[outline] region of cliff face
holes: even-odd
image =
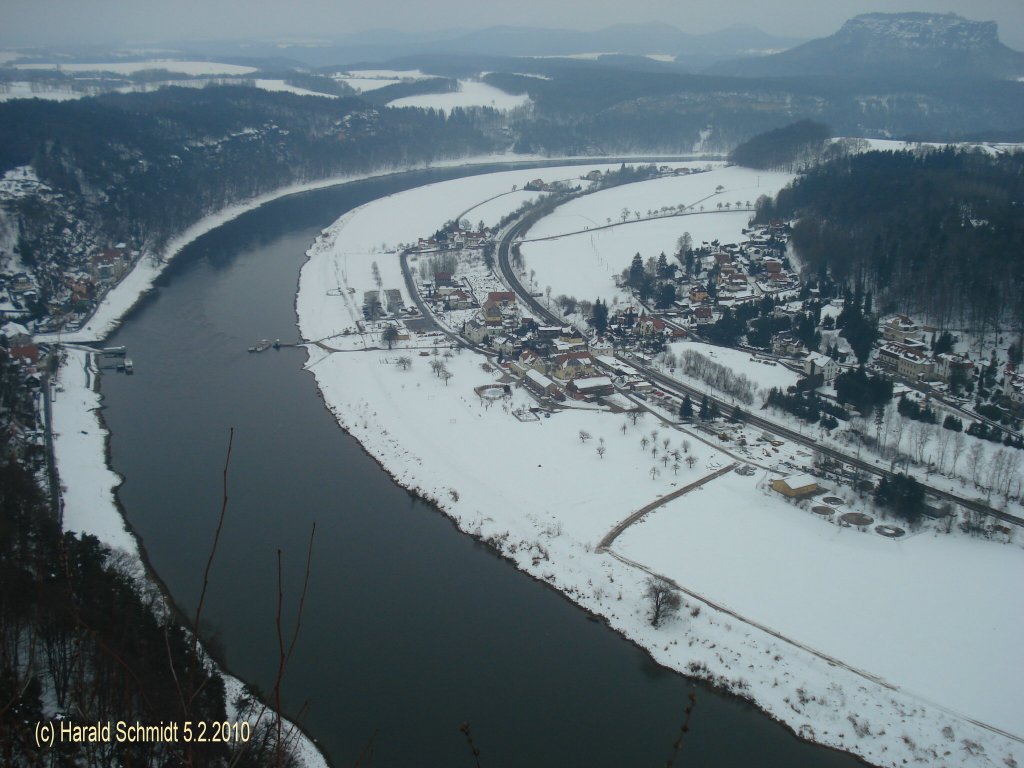
[[[778,54],[753,60],[730,62],[716,69],[719,73],[785,77],[807,75],[847,76],[932,73],[948,75],[993,77],[998,78],[1024,76],[1024,55],[1005,46],[999,40],[997,23],[990,21],[977,22],[952,14],[906,13],[896,14],[873,13],[858,16],[848,21],[833,35],[815,40]]]

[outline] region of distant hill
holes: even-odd
[[[984,76],[997,78],[1024,77],[1024,54],[1009,48],[1000,42],[996,23],[972,21],[954,14],[906,13],[890,14],[872,13],[858,16],[848,21],[833,35],[808,42],[780,53],[758,58],[724,62],[713,65],[708,71],[715,74],[764,77],[834,76],[841,77],[884,77],[890,75]]]
[[[691,34],[664,23],[617,24],[595,31],[584,31],[504,25],[475,30],[459,29],[412,33],[392,30],[370,30],[338,40],[312,43],[214,41],[210,42],[181,44],[182,49],[197,53],[222,56],[226,54],[248,57],[284,57],[314,67],[380,62],[399,57],[432,54],[505,57],[556,56],[603,53],[634,56],[657,55],[676,58],[677,64],[693,70],[702,69],[714,62],[789,48],[801,42],[799,38],[772,36],[750,25],[740,25],[709,34]]]

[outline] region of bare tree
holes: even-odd
[[[911,428],[911,438],[916,454],[917,462],[924,463],[924,452],[926,447],[932,436],[933,426],[925,422],[915,421]]]
[[[966,439],[962,432],[955,432],[953,438],[953,460],[951,474],[955,475],[958,461],[964,450],[966,443]]]
[[[602,460],[607,448],[602,444],[601,444],[596,447],[596,452]]]
[[[645,595],[650,602],[651,610],[651,617],[650,621],[652,626],[658,627],[661,621],[678,611],[682,602],[679,592],[668,582],[660,578],[652,577],[646,583]]]
[[[591,439],[592,435],[588,431],[580,429],[578,435],[581,443],[585,443],[587,440]]]
[[[412,361],[410,357],[406,356],[400,356],[396,361],[396,365],[403,370],[408,370],[411,366]]]
[[[968,455],[968,465],[970,469],[972,482],[976,485],[978,484],[978,475],[981,465],[984,452],[984,447],[980,442],[976,442],[972,445]]]

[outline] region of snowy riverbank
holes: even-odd
[[[122,479],[107,465],[107,441],[109,435],[99,415],[103,400],[96,387],[97,372],[86,350],[65,347],[66,361],[54,378],[53,416],[54,450],[61,488],[64,526],[67,531],[96,536],[104,545],[125,553],[137,566],[139,578],[147,578],[139,543],[127,528],[114,494]],[[144,257],[104,299],[96,313],[82,329],[57,336],[36,336],[38,342],[86,343],[102,341],[119,325],[123,317],[152,287],[156,279],[179,252],[202,235],[247,212],[278,198],[368,178],[417,169],[403,168],[376,173],[340,177],[286,187],[205,217],[172,241],[159,258]],[[539,157],[506,154],[457,159],[436,163],[431,167],[453,167],[534,161]],[[310,738],[301,735],[294,745],[308,767],[326,766],[327,762]],[[241,680],[224,674],[229,703],[244,686]],[[524,198],[522,193],[508,197],[518,205]],[[530,170],[522,174],[532,178]]]
[[[99,416],[103,398],[96,388],[97,372],[91,354],[80,349],[68,349],[66,360],[57,373],[52,407],[54,450],[61,487],[64,530],[84,535],[91,535],[116,552],[121,551],[132,561],[138,579],[149,579],[138,542],[128,529],[116,501],[115,492],[122,479],[107,466],[107,442],[109,435]],[[264,707],[253,707],[252,711],[240,712],[235,709],[235,701],[246,691],[244,682],[222,670],[229,720],[236,721],[243,717],[255,726],[261,719],[264,724],[270,716]],[[287,723],[285,737],[306,768],[328,768],[327,761],[310,738]],[[170,612],[167,603],[157,606],[156,610]]]
[[[939,595],[927,585],[939,572],[967,574],[975,564],[991,560],[999,583],[1015,584],[1021,575],[1019,546],[924,536],[902,543],[822,522],[767,490],[763,471],[744,476],[729,472],[663,506],[605,552],[596,544],[633,511],[724,469],[733,459],[703,437],[646,416],[638,423],[599,409],[568,409],[540,419],[526,416],[533,397],[513,384],[510,394],[489,400],[482,388],[507,381],[479,355],[449,350],[446,337],[415,335],[389,352],[377,333],[344,333],[362,319],[358,304],[363,292],[381,286],[406,292],[395,245],[424,236],[473,203],[507,191],[527,177],[559,178],[572,171],[543,168],[445,182],[393,195],[347,213],[317,240],[301,273],[297,308],[302,337],[310,341],[308,365],[335,417],[400,484],[434,502],[466,532],[489,542],[522,570],[548,583],[643,647],[664,666],[708,679],[751,700],[804,738],[852,752],[876,764],[1009,766],[1023,761],[1020,678],[1011,643],[1021,621],[1017,602],[1000,610],[999,601],[977,600],[962,578],[945,578]],[[673,579],[688,591],[683,612],[656,628],[650,625],[645,583],[653,572]],[[693,571],[679,568],[681,546],[691,555],[711,557],[704,580],[690,583]],[[779,575],[790,579],[789,590],[775,593],[777,611],[756,611],[758,596],[780,585]],[[921,635],[922,622],[957,628],[956,612],[971,609],[948,645],[942,632]],[[773,550],[756,574],[745,569],[748,554]],[[914,612],[900,612],[899,594],[928,601]],[[849,584],[827,580],[831,564],[841,565]],[[858,604],[868,626],[862,626],[845,611]],[[444,365],[451,379],[436,376],[433,361]],[[859,575],[873,571],[871,580],[859,585]],[[919,626],[907,636],[907,621]],[[675,450],[686,460],[668,459]],[[714,191],[715,172],[706,178]]]
[[[115,330],[124,316],[152,286],[171,261],[189,244],[216,228],[270,202],[287,196],[386,175],[424,169],[428,167],[421,165],[396,168],[362,174],[350,174],[286,186],[210,214],[192,225],[170,241],[162,253],[143,255],[129,273],[106,294],[93,315],[80,329],[59,334],[40,334],[35,339],[40,342],[87,343],[101,341]],[[527,162],[543,159],[538,156],[502,154],[478,156],[434,162],[429,167],[446,168],[508,162]]]

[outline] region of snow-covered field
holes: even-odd
[[[510,94],[485,83],[473,80],[460,79],[458,92],[429,94],[405,97],[389,102],[388,107],[412,107],[437,109],[447,113],[456,108],[489,107],[504,111],[527,105],[531,102],[526,94]]]
[[[667,505],[624,534],[616,545],[622,553],[748,617],[812,647],[879,676],[913,694],[1010,731],[1020,732],[1024,710],[1024,676],[1017,661],[1024,624],[1024,594],[1009,586],[1024,581],[1024,554],[1019,546],[927,531],[897,540],[832,524],[811,512],[798,512],[779,495],[755,488],[755,479],[729,475],[706,486],[698,493]]]
[[[360,92],[366,92],[382,88],[386,86],[431,77],[418,70],[353,70],[332,75],[333,79],[345,83]]]
[[[255,79],[254,82],[255,87],[265,90],[275,92],[285,92],[297,95],[310,96],[314,96],[326,98],[338,98],[335,95],[322,93],[294,86],[287,83],[283,80],[275,79]]]
[[[332,337],[361,318],[356,301],[343,298],[373,287],[372,262],[377,261],[385,287],[400,286],[397,263],[377,248],[382,239],[408,240],[431,232],[476,194],[482,199],[510,184],[511,172],[401,193],[350,212],[317,240],[302,271],[297,306],[303,338],[328,340],[308,347],[309,365],[332,413],[402,484],[437,502],[464,530],[488,540],[529,573],[554,585],[649,650],[659,663],[710,678],[748,696],[806,738],[847,749],[881,764],[1014,765],[1023,760],[1024,667],[1016,662],[1013,645],[1024,627],[1024,604],[1013,588],[1024,574],[1021,546],[925,532],[894,541],[852,528],[841,529],[762,491],[763,469],[748,478],[729,474],[659,509],[613,544],[609,553],[595,551],[599,540],[633,511],[732,462],[700,434],[682,432],[647,414],[639,423],[601,410],[567,410],[534,420],[516,418],[532,397],[515,385],[509,398],[488,402],[474,388],[502,381],[472,352],[438,354],[453,378],[446,382],[430,371],[435,349],[446,350],[445,337],[417,337],[387,352],[376,333]],[[657,629],[650,626],[643,591],[650,572],[662,574],[738,615],[688,597],[686,611]],[[970,721],[970,717],[1010,732],[1010,737]],[[515,478],[514,487],[493,480],[498,465],[502,478]],[[412,360],[408,371],[394,364],[403,356]],[[525,172],[529,177],[556,175],[546,170]]]
[[[45,100],[62,101],[78,99],[90,94],[80,91],[75,91],[68,87],[59,87],[25,81],[14,81],[0,84],[0,101],[37,98]]]
[[[78,63],[38,63],[14,64],[14,68],[26,70],[59,70],[65,72],[105,72],[123,75],[129,75],[137,72],[156,69],[196,76],[209,75],[244,75],[258,71],[254,67],[207,61],[183,61],[168,59],[155,59],[146,61],[130,62]]]
[[[732,370],[737,376],[744,375],[751,381],[758,390],[758,403],[762,402],[772,387],[778,388],[784,392],[790,386],[795,385],[800,376],[793,371],[779,364],[771,365],[752,358],[751,354],[741,350],[690,341],[682,341],[669,344],[669,349],[678,359],[688,350],[695,351],[714,362]],[[681,367],[677,365],[675,372],[664,372],[668,375],[700,388],[707,388],[704,382],[683,375]]]
[[[714,163],[712,171],[686,176],[675,176],[615,187],[570,201],[532,227],[521,249],[527,271],[534,271],[537,286],[551,286],[553,295],[563,294],[593,301],[599,297],[608,302],[628,299],[628,293],[615,286],[614,277],[628,267],[634,254],[639,252],[645,260],[664,252],[670,256],[676,252],[678,239],[685,232],[689,232],[696,246],[717,240],[723,243],[739,242],[752,214],[748,212],[719,212],[718,203],[753,203],[760,194],[773,194],[792,179],[791,174],[762,172]],[[645,221],[636,219],[665,213],[679,206],[695,208],[681,216],[668,216]]]
[[[541,175],[547,180],[577,178],[581,172],[579,167],[564,166],[550,168],[509,171],[465,178],[425,186],[383,198],[349,212],[329,228],[313,247],[311,253],[330,255],[310,260],[300,276],[299,312],[303,319],[304,338],[314,340],[327,338],[355,325],[355,320],[361,318],[362,292],[378,289],[373,274],[373,264],[377,264],[384,289],[396,288],[400,291],[407,306],[412,305],[401,273],[398,255],[399,244],[415,243],[418,238],[429,236],[445,222],[472,208],[465,216],[475,225],[481,220],[490,227],[524,201],[523,185]],[[328,294],[335,300],[322,301],[320,297]],[[490,200],[479,207],[473,207],[483,200]],[[349,299],[348,288],[354,289]]]

